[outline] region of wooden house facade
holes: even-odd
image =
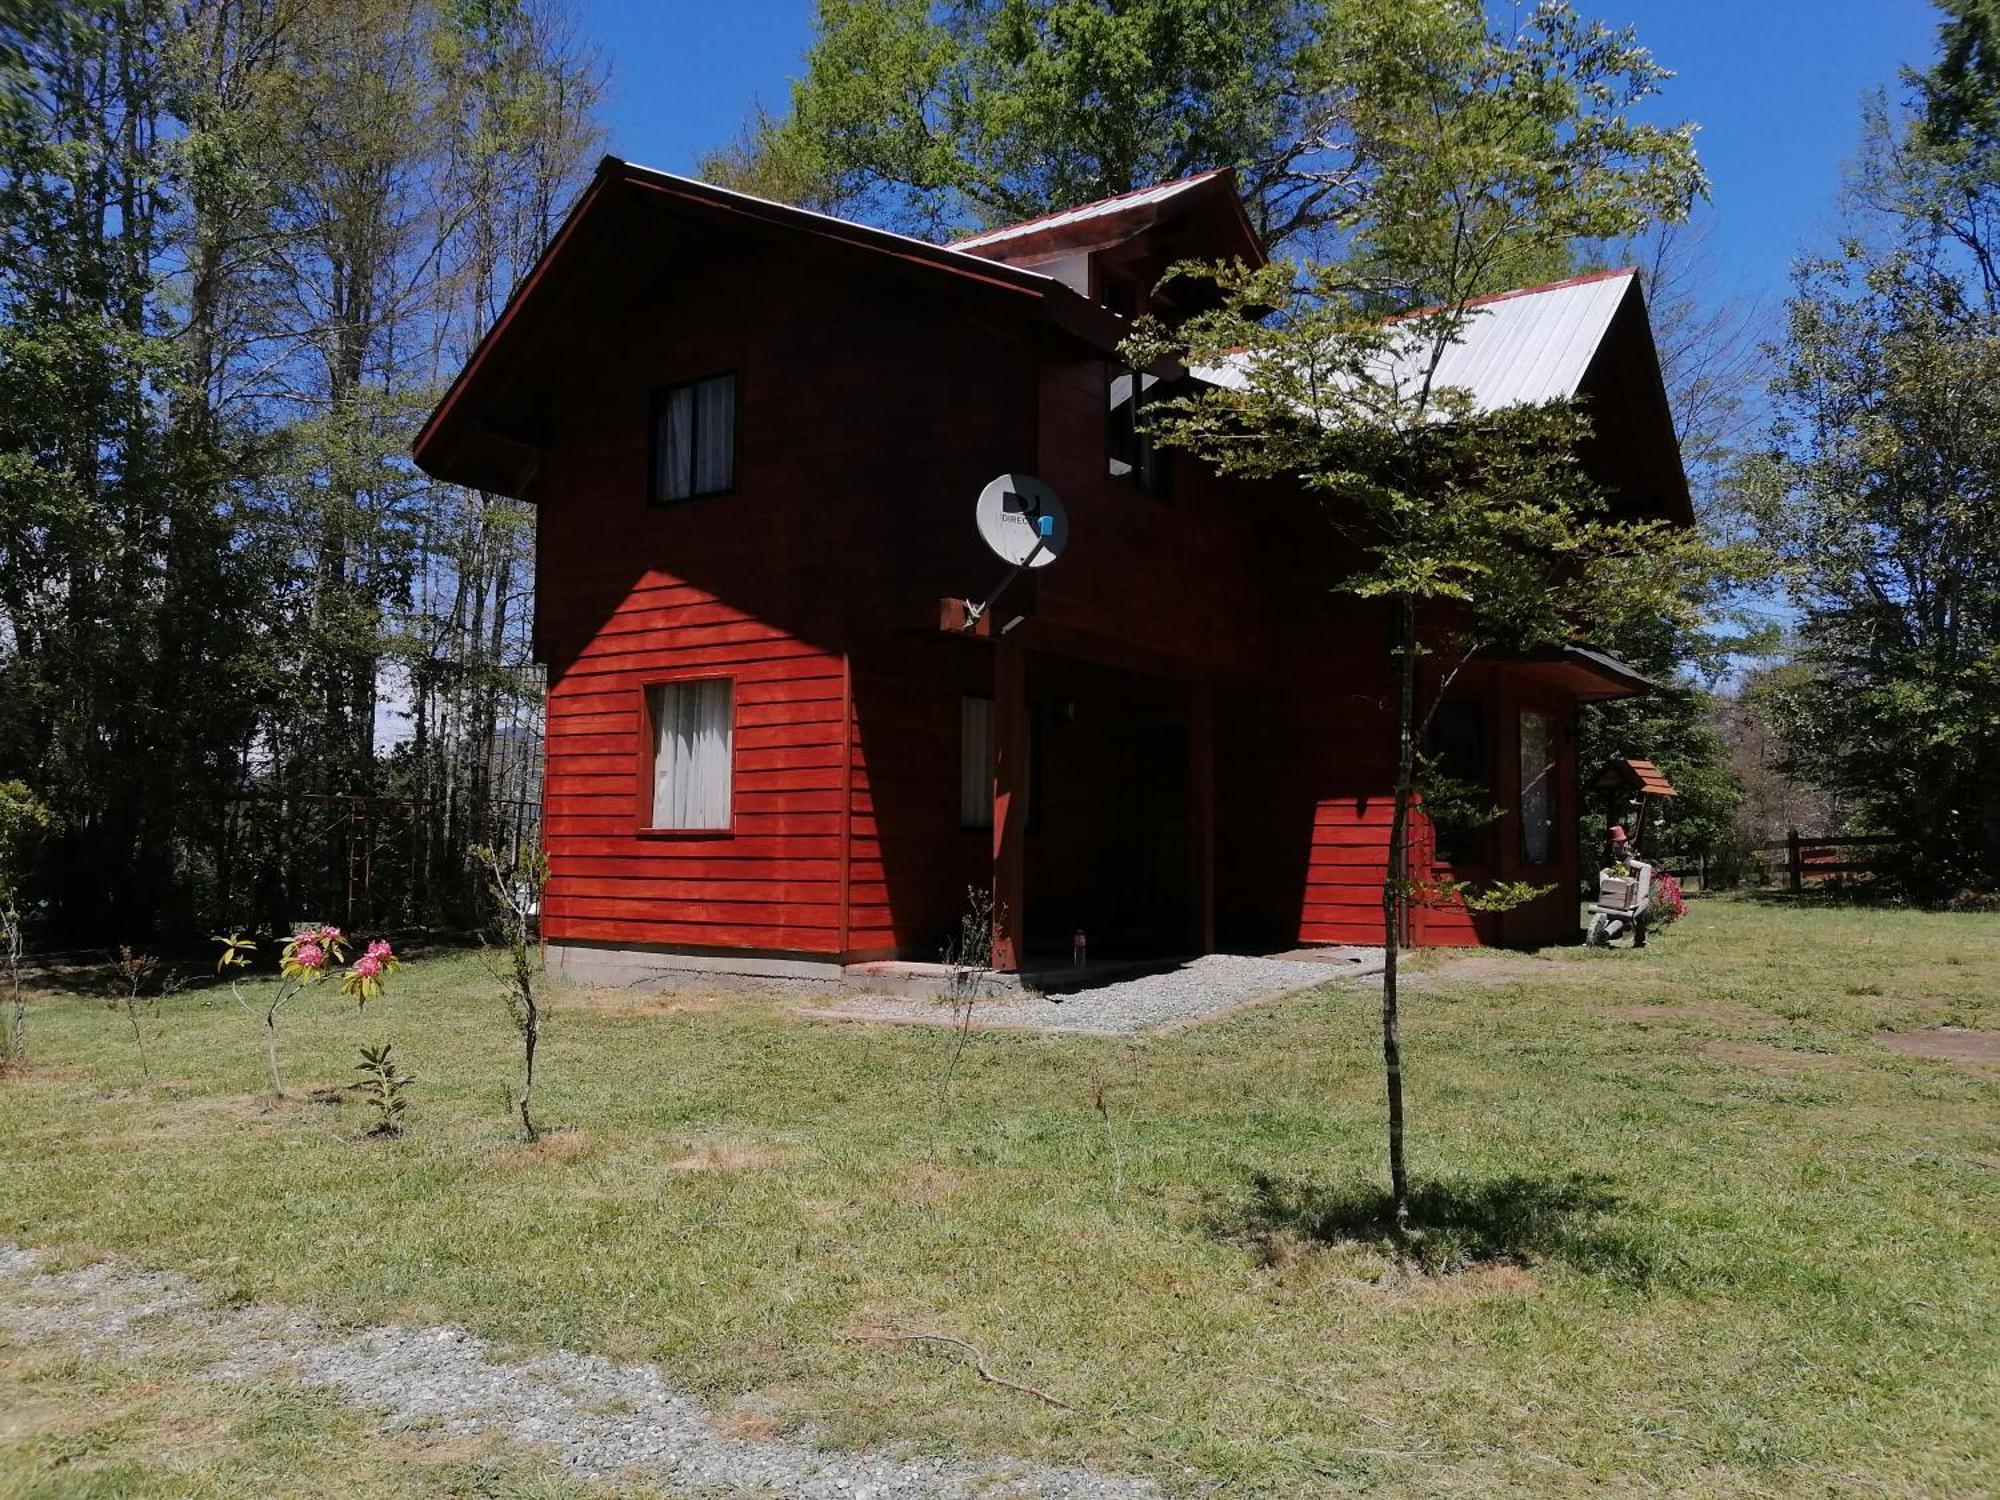
[[[1189,255],[1262,257],[1227,173],[1215,173],[940,247],[609,159],[424,429],[415,456],[433,476],[530,501],[537,507],[536,655],[547,669],[544,935],[564,967],[605,975],[668,967],[803,975],[880,957],[936,958],[977,888],[994,894],[997,967],[1013,968],[1086,932],[1092,956],[1379,942],[1392,749],[1384,616],[1332,592],[1328,536],[1295,497],[1220,480],[1189,460],[1149,452],[1128,419],[1137,378],[1116,355],[1127,321],[1163,267]],[[1587,652],[1473,666],[1440,722],[1461,771],[1490,785],[1501,819],[1447,850],[1419,839],[1426,867],[1554,885],[1548,899],[1498,918],[1425,909],[1410,937],[1424,943],[1557,942],[1577,928],[1576,705],[1644,690],[1629,669]],[[1635,512],[1684,516],[1688,504],[1638,286],[1624,274],[1522,294],[1555,305],[1496,309],[1519,349],[1481,347],[1485,358],[1586,397],[1598,422],[1588,462]],[[984,598],[1007,571],[975,533],[972,500],[994,475],[1027,472],[1055,487],[1072,520],[1066,554],[1007,595],[1016,629],[965,631],[953,601]]]

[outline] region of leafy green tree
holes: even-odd
[[[1803,266],[1791,308],[1779,452],[1760,473],[1759,514],[1765,537],[1784,558],[1799,606],[1801,661],[1811,670],[1782,700],[1788,739],[1817,749],[1814,777],[1853,797],[1874,827],[1898,836],[1899,875],[1911,894],[1928,901],[1991,885],[2000,856],[2000,539],[1991,522],[2000,486],[2000,317],[1906,252],[1875,253],[1854,241],[1838,257]]]
[[[1314,5],[1278,0],[820,0],[814,40],[784,116],[755,111],[743,140],[704,160],[702,174],[727,185],[875,218],[919,233],[1017,220],[1216,166],[1238,167],[1260,227],[1275,240],[1292,233],[1330,189],[1296,172],[1300,74],[1314,48]]]
[[[169,7],[146,0],[93,0],[64,7],[57,21],[14,39],[26,83],[0,125],[0,642],[0,769],[33,783],[60,821],[45,851],[46,893],[58,930],[78,919],[143,932],[179,889],[186,845],[204,829],[226,780],[227,750],[250,726],[240,696],[213,691],[262,581],[237,568],[229,543],[229,453],[213,429],[186,421],[184,354],[163,312],[168,302],[181,162],[197,145],[171,126],[175,83],[165,43],[175,21]]]
[[[1381,1019],[1387,1095],[1391,1211],[1399,1228],[1408,1222],[1397,958],[1415,888],[1409,876],[1410,824],[1424,769],[1419,748],[1438,694],[1477,652],[1568,642],[1610,624],[1683,611],[1688,572],[1704,559],[1696,539],[1616,516],[1575,458],[1588,421],[1568,404],[1486,410],[1435,379],[1439,358],[1479,314],[1469,301],[1537,257],[1562,258],[1576,241],[1634,235],[1655,217],[1679,217],[1703,184],[1687,131],[1640,124],[1629,113],[1665,76],[1629,33],[1583,21],[1565,4],[1540,5],[1517,29],[1491,29],[1477,0],[1345,0],[1329,7],[1331,99],[1315,134],[1350,186],[1336,223],[1343,254],[1298,265],[1206,270],[1223,294],[1220,306],[1177,327],[1150,326],[1132,341],[1131,356],[1227,374],[1163,406],[1158,435],[1228,473],[1301,485],[1328,521],[1325,577],[1335,589],[1388,616],[1393,697],[1394,808],[1382,889],[1385,968]],[[1473,902],[1512,904],[1531,894],[1520,888],[1452,893]]]
[[[527,655],[528,530],[514,502],[431,484],[407,458],[413,430],[548,235],[585,167],[601,70],[574,38],[572,0],[0,0],[0,622],[0,773],[33,784],[60,821],[41,858],[49,928],[74,940],[191,927],[229,914],[285,922],[345,877],[338,838],[259,839],[255,825],[281,799],[390,791],[421,799],[409,858],[439,901],[408,916],[469,917],[476,889],[468,846],[491,833],[496,801],[532,797],[537,680]],[[402,707],[413,732],[388,767],[378,753]]]
[[[1992,886],[2000,854],[2000,536],[1991,524],[2000,475],[2000,157],[1991,4],[1946,3],[1941,56],[1931,71],[1907,75],[1909,110],[1872,103],[1846,232],[1832,254],[1803,261],[1796,272],[1779,380],[1774,450],[1745,486],[1759,532],[1784,561],[1799,620],[1797,673],[1771,699],[1780,730],[1795,752],[1792,766],[1852,803],[1862,823],[1897,837],[1892,872],[1911,896],[1929,902]]]

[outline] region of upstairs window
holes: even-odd
[[[652,756],[652,796],[650,826],[655,829],[727,832],[731,826],[733,755],[733,683],[727,678],[656,684],[647,690]]]
[[[1523,860],[1530,865],[1545,865],[1554,859],[1556,756],[1555,720],[1546,713],[1523,709],[1519,717],[1520,767],[1520,798],[1519,805]]]
[[[1171,476],[1169,458],[1142,429],[1141,415],[1146,405],[1167,394],[1159,377],[1131,370],[1113,368],[1108,384],[1107,472],[1115,478],[1128,479],[1143,490],[1162,495],[1169,493]]]
[[[651,500],[656,504],[729,491],[734,488],[736,377],[731,372],[664,388],[655,394],[653,405]]]

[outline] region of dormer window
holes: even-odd
[[[1108,384],[1107,468],[1111,477],[1129,480],[1141,489],[1165,496],[1170,490],[1171,468],[1168,455],[1158,449],[1152,438],[1142,430],[1141,416],[1144,406],[1166,394],[1159,376],[1112,368]]]
[[[654,394],[652,412],[650,500],[655,504],[726,492],[734,488],[736,385],[735,373],[725,373],[664,388]]]

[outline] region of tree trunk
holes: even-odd
[[[126,1005],[127,1015],[135,1040],[142,1066],[142,1076],[150,1080],[150,1070],[140,1022],[137,1013],[135,1000],[129,998]]]
[[[528,1142],[533,1143],[538,1139],[538,1132],[529,1112],[534,1078],[535,1059],[539,1034],[539,1010],[532,998],[528,1002],[524,1032],[525,1067],[523,1087],[518,1101],[519,1110]]]
[[[1388,1122],[1388,1151],[1393,1212],[1398,1231],[1406,1230],[1409,1222],[1409,1192],[1404,1150],[1404,1118],[1399,1021],[1399,959],[1408,901],[1408,827],[1415,763],[1416,634],[1414,602],[1404,597],[1396,602],[1394,651],[1397,692],[1397,767],[1387,863],[1382,892],[1385,949],[1382,994],[1382,1034]]]
[[[275,1036],[276,1007],[274,1005],[267,1013],[265,1020],[265,1047],[271,1080],[272,1096],[274,1100],[283,1098]]]
[[[10,1017],[5,1055],[0,1062],[24,1069],[27,1062],[28,1021],[26,1000],[20,977],[20,966],[22,955],[22,938],[18,915],[10,905],[0,911],[0,942],[3,942],[10,990]]]

